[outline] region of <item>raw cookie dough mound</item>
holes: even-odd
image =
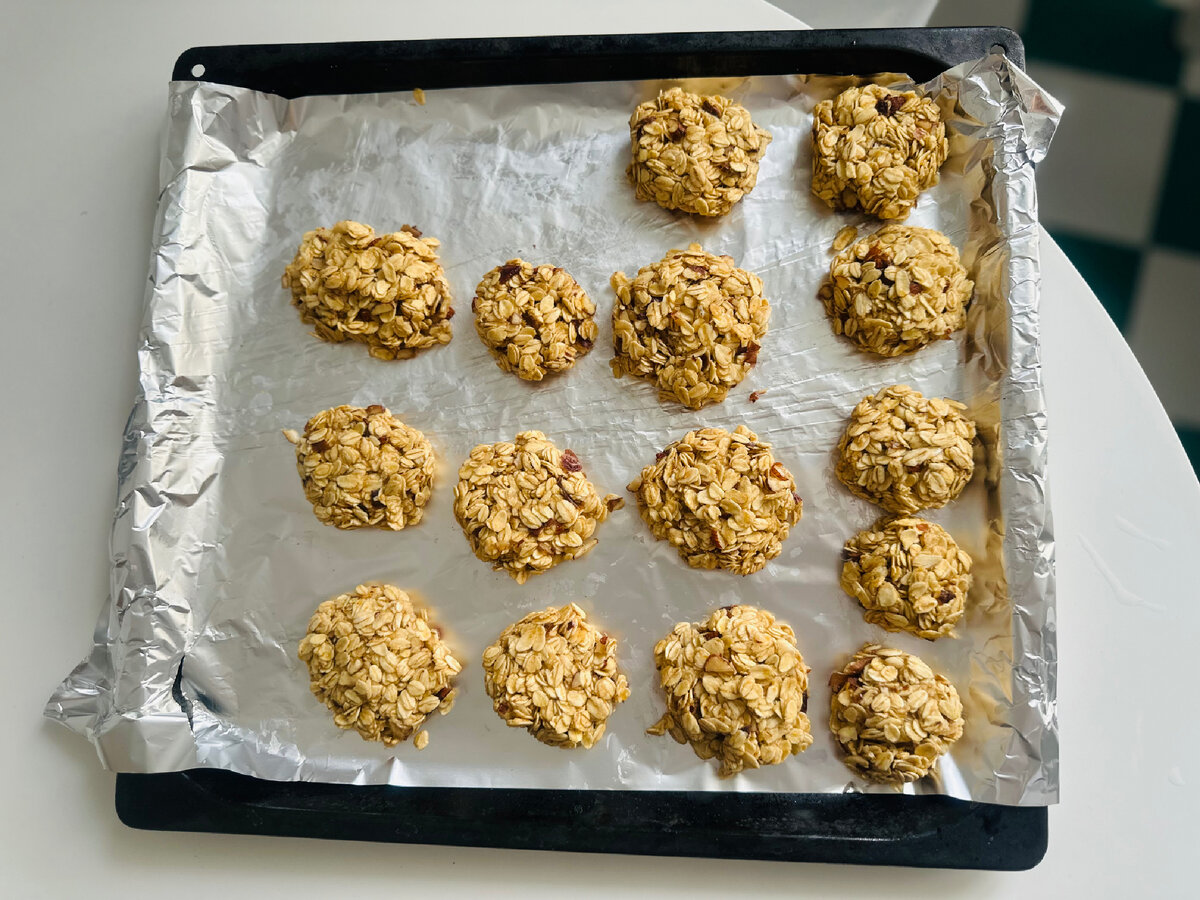
[[[407,224],[398,232],[377,236],[371,227],[352,221],[342,221],[331,229],[321,228],[308,232],[282,278],[283,287],[291,289],[293,300],[303,321],[314,325],[317,336],[329,342],[355,341],[366,344],[372,357],[387,360],[412,357],[417,351],[451,341],[453,312],[449,285],[436,253],[439,242]]]
[[[416,607],[406,592],[387,584],[365,584],[320,605],[309,622],[306,636],[300,641],[298,657],[307,664],[313,694],[334,713],[334,721],[340,728],[357,730],[364,739],[381,741],[389,747],[408,739],[432,712],[448,713],[457,695],[453,683],[461,668],[436,626],[430,626],[428,609]],[[420,732],[413,741],[418,750],[428,742],[428,733]]]
[[[709,254],[693,243],[686,251],[672,250],[659,262],[641,268],[633,280],[618,271],[610,280],[616,296],[612,317],[615,355],[610,365],[616,378],[631,375],[655,382],[662,399],[672,399],[694,410],[724,400],[730,388],[739,384],[756,362],[770,314],[770,306],[762,292],[762,282],[756,275],[734,266],[732,257]]]
[[[893,632],[906,631],[928,640],[953,635],[954,626],[963,615],[965,600],[971,584],[971,558],[940,525],[917,518],[883,518],[871,528],[860,532],[844,544],[841,587],[864,607],[866,621]]]
[[[771,613],[748,606],[732,606],[717,610],[703,624],[680,623],[655,646],[655,662],[666,699],[667,712],[647,733],[659,735],[668,733],[679,743],[689,743],[700,759],[718,759],[720,776],[728,777],[748,768],[780,763],[808,748],[813,741],[807,709],[808,670],[795,644],[795,634],[787,624],[777,623]]]
[[[918,657],[873,643],[863,646],[848,664],[829,678],[832,691],[830,728],[845,754],[843,761],[859,776],[870,781],[897,784],[916,781],[928,774],[938,760],[963,733],[963,709],[956,688],[943,676],[935,673]]]
[[[584,556],[597,542],[593,534],[598,523],[605,521],[609,512],[623,505],[624,500],[612,494],[602,498],[583,472],[581,462],[572,450],[561,451],[540,431],[520,432],[513,441],[477,445],[461,466],[455,491],[454,514],[477,557],[510,574],[519,584],[561,562]]]
[[[632,160],[627,172],[639,200],[655,202],[665,208],[708,216],[723,216],[756,185],[760,161],[772,138],[770,133],[754,124],[746,108],[721,96],[700,96],[675,87],[638,106],[630,120],[630,140]]]
[[[296,446],[297,467],[305,493],[319,522],[346,529],[374,526],[397,531],[420,522],[431,495],[435,471],[434,449],[423,433],[401,422],[382,406],[359,407],[343,405],[320,412],[306,423],[303,434],[285,429],[284,436]]]
[[[812,136],[813,152],[812,192],[835,210],[858,208],[881,219],[906,219],[920,192],[937,183],[939,170],[949,153],[945,127],[936,103],[913,92],[894,92],[874,83],[848,89],[832,99],[823,101],[814,108]]]
[[[592,747],[604,734],[608,717],[630,695],[627,680],[617,669],[616,652],[617,641],[590,624],[584,611],[574,604],[531,613],[507,628],[483,654],[485,688],[495,711],[510,727],[524,727],[542,743],[563,748]]]
[[[837,448],[835,472],[839,480],[853,493],[880,505],[888,512],[911,515],[923,509],[941,507],[958,497],[974,473],[972,442],[976,435],[975,423],[961,413],[966,406],[950,399],[928,398],[906,386],[896,384],[858,402]]]
[[[886,358],[916,351],[931,341],[946,339],[965,325],[965,310],[974,286],[961,264],[957,250],[942,233],[930,229],[891,224],[844,249],[832,261],[829,279],[819,292],[835,333],[850,338],[859,348]]]
[[[718,427],[692,431],[657,454],[656,459],[627,488],[636,494],[640,514],[656,538],[669,541],[690,566],[705,569],[722,568],[742,575],[757,572],[779,554],[792,526],[800,520],[803,508],[790,472],[773,458],[770,445],[759,442],[756,435],[742,424],[731,433]]]
[[[478,286],[472,305],[477,333],[502,370],[513,373],[527,381],[541,381],[546,375],[564,372],[591,349],[598,333],[594,318],[595,306],[586,293],[563,268],[547,265],[535,266],[520,259],[512,259],[488,272]]]

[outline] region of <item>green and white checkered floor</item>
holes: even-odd
[[[1200,209],[1200,2],[1171,0],[941,0],[930,25],[998,24],[1011,26],[1024,38],[1030,75],[1067,106],[1064,119],[1038,175],[1040,219],[1082,273],[1132,347],[1170,415],[1196,470],[1200,474],[1200,223],[1188,219]]]

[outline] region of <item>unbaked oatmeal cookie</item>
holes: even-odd
[[[927,508],[938,508],[957,498],[974,473],[973,443],[976,433],[975,423],[964,415],[965,405],[949,399],[926,397],[906,385],[895,385],[859,401],[836,448],[835,475],[852,493],[878,504],[888,512],[909,515]]]
[[[381,405],[362,407],[343,405],[319,412],[306,423],[303,434],[289,429],[282,433],[296,448],[297,467],[305,494],[318,521],[344,529],[379,527],[397,531],[419,523],[432,492],[436,464],[433,448],[422,432],[403,423]]]
[[[946,133],[939,109],[931,99],[911,91],[895,92],[874,83],[847,89],[835,98],[820,102],[814,107],[812,134],[813,160],[812,192],[834,209],[858,209],[882,219],[906,219],[920,192],[937,183],[939,170],[949,154]]]
[[[754,124],[746,108],[722,96],[700,96],[677,87],[660,93],[657,99],[640,104],[630,118],[630,140],[632,160],[627,172],[639,200],[655,202],[662,207],[705,216],[723,216],[756,185],[760,161],[772,138],[769,132]]]
[[[832,691],[830,728],[844,753],[843,760],[852,771],[868,781],[896,784],[916,781],[928,775],[942,755],[962,736],[964,724],[962,704],[957,690],[944,676],[934,673],[919,657],[877,644],[864,644],[849,663],[829,678]]]
[[[307,632],[299,644],[298,657],[307,665],[312,693],[334,713],[334,722],[343,729],[356,729],[362,738],[393,746],[417,733],[413,744],[420,750],[428,743],[428,732],[416,732],[431,713],[449,713],[457,694],[453,683],[461,668],[437,626],[429,624],[429,610],[415,605],[407,593],[389,584],[363,584],[353,591],[320,604],[308,623]]]
[[[802,516],[802,502],[795,490],[795,481],[787,468],[775,460],[770,447],[742,424],[732,432],[717,427],[692,431],[657,454],[655,459],[627,488],[635,494],[641,516],[656,538],[668,541],[691,567],[707,569],[722,568],[742,575],[757,572],[782,551],[782,543]]]
[[[940,231],[891,223],[841,251],[831,263],[828,281],[822,287],[819,294],[835,333],[846,336],[860,348],[886,358],[917,351],[931,341],[946,339],[965,325],[967,306],[974,287],[959,259],[958,251]]]
[[[512,259],[488,272],[477,287],[472,305],[477,333],[502,370],[529,381],[540,381],[548,375],[564,372],[591,349],[598,333],[593,302],[572,276],[560,267],[549,265],[535,266],[520,259]]]
[[[794,632],[788,625],[777,622],[771,613],[749,606],[731,606],[716,611],[700,624],[681,622],[655,646],[654,657],[668,710],[648,732],[655,735],[670,734],[678,743],[689,743],[700,760],[717,759],[720,777],[729,777],[745,769],[780,763],[808,748],[813,740],[807,710],[808,670],[796,645]]]
[[[523,431],[512,440],[476,446],[461,466],[454,494],[454,514],[476,556],[499,570],[503,569],[519,583],[562,562],[586,555],[596,544],[595,527],[625,502],[615,495],[600,496],[583,471],[581,462],[572,450],[561,451],[540,431]]]
[[[496,641],[483,652],[483,663],[486,692],[493,703],[493,709],[510,727],[524,727],[539,741],[558,748],[591,747],[603,736],[609,716],[629,695],[627,679],[618,669],[616,657],[617,640],[591,624],[582,608],[572,604],[531,613],[504,630]]]
[[[731,257],[709,254],[693,243],[687,250],[672,250],[659,262],[643,267],[631,281],[624,273],[615,273],[610,280],[616,296],[612,317],[615,356],[610,364],[617,379],[627,374],[654,382],[661,398],[674,400],[694,410],[724,400],[729,390],[739,384],[757,361],[770,314],[770,306],[763,294],[762,282],[756,275],[735,266]]]
[[[347,220],[329,228],[319,228],[305,234],[296,255],[283,274],[282,285],[290,290],[303,322],[313,324],[317,337],[330,342],[355,341],[366,345],[372,357],[389,360],[411,357],[418,351],[451,341],[453,311],[449,285],[437,256],[438,241],[405,224],[399,232],[377,235],[369,226]]]
[[[866,621],[894,632],[905,631],[928,640],[954,635],[954,627],[963,615],[966,597],[971,585],[971,558],[940,525],[914,517],[885,518],[859,533],[844,544],[841,584],[844,591],[863,606]]]

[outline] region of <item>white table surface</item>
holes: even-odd
[[[1092,293],[1048,236],[1042,243],[1044,368],[1049,406],[1052,497],[1058,543],[1062,804],[1051,810],[1048,858],[1030,873],[978,873],[602,856],[139,832],[122,827],[113,813],[114,776],[101,769],[88,743],[39,717],[50,690],[84,654],[104,596],[117,452],[135,381],[135,341],[144,287],[167,78],[176,54],[192,45],[289,41],[798,27],[785,13],[759,0],[733,5],[724,0],[592,0],[586,4],[519,2],[256,3],[212,0],[203,4],[0,2],[0,153],[2,256],[0,383],[8,464],[0,529],[9,629],[0,658],[0,703],[5,731],[0,743],[0,895],[7,897],[113,897],[162,891],[173,897],[257,897],[341,890],[525,897],[630,895],[829,896],[883,892],[892,897],[1198,896],[1191,860],[1200,844],[1197,685],[1200,627],[1194,572],[1200,556],[1200,488],[1150,385]]]

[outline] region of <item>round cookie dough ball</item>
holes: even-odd
[[[829,281],[822,286],[820,296],[836,334],[844,335],[862,349],[886,358],[917,351],[931,341],[945,339],[964,326],[966,306],[975,287],[960,262],[958,252],[942,233],[929,229],[892,224],[842,250],[831,263]]]
[[[320,412],[306,423],[303,434],[285,429],[284,436],[296,447],[297,467],[305,494],[318,520],[342,529],[377,527],[398,531],[420,522],[432,492],[436,464],[433,448],[423,433],[401,422],[382,406],[359,407],[343,405]]]
[[[698,429],[666,447],[627,488],[635,494],[641,516],[656,538],[668,541],[691,567],[707,569],[720,568],[744,575],[758,571],[779,554],[792,526],[802,518],[802,504],[792,474],[774,458],[769,444],[759,442],[756,435],[742,424],[733,433],[720,428]]]
[[[523,431],[514,440],[476,446],[461,466],[455,491],[454,514],[477,557],[508,573],[519,583],[562,562],[586,555],[596,544],[595,527],[625,502],[614,494],[601,497],[583,472],[581,462],[572,450],[561,451],[540,431]]]
[[[313,694],[333,712],[335,724],[344,729],[355,729],[365,740],[377,740],[390,747],[409,738],[432,712],[448,713],[456,697],[454,681],[461,668],[437,627],[429,624],[429,610],[416,606],[406,592],[387,584],[365,584],[320,605],[311,618],[297,655],[307,665]],[[421,731],[413,741],[418,750],[428,743],[428,734]]]
[[[616,295],[612,319],[615,355],[610,365],[615,376],[630,375],[655,382],[661,399],[674,400],[693,410],[726,399],[729,389],[739,384],[757,361],[760,343],[766,333],[771,307],[762,292],[762,282],[756,275],[734,266],[732,257],[709,254],[693,243],[686,251],[672,250],[659,262],[643,267],[632,280],[618,271],[610,280]]]
[[[941,507],[958,497],[975,472],[972,443],[977,433],[974,422],[962,414],[965,405],[949,399],[927,397],[907,386],[895,385],[863,399],[856,406],[836,450],[835,475],[853,493],[877,504],[890,513],[913,514],[923,509]]]
[[[935,673],[918,657],[876,644],[865,644],[847,665],[830,677],[832,695],[830,728],[845,754],[842,761],[854,772],[868,781],[896,784],[916,781],[928,774],[939,759],[963,733],[963,709],[957,690],[944,676]]]
[[[535,266],[520,259],[512,259],[488,272],[478,286],[472,305],[477,333],[501,369],[529,381],[541,381],[546,375],[564,372],[591,349],[598,333],[594,318],[595,306],[586,293],[564,269],[549,265]]]
[[[847,89],[833,99],[823,101],[814,107],[812,135],[813,157],[812,193],[836,210],[859,208],[881,219],[906,219],[920,192],[937,183],[939,170],[948,155],[947,133],[938,108],[932,100],[910,91],[897,93],[874,83]]]
[[[971,584],[971,558],[940,525],[916,517],[883,518],[846,542],[843,550],[842,589],[864,607],[866,621],[893,632],[906,631],[927,640],[953,635],[954,627],[963,614],[966,596]]]
[[[719,777],[729,777],[745,769],[780,763],[808,748],[813,741],[807,711],[808,670],[796,646],[794,632],[788,625],[777,622],[771,613],[749,606],[729,606],[716,611],[700,624],[681,622],[655,646],[655,661],[668,711],[647,733],[658,735],[668,733],[679,743],[689,743],[700,760],[717,759]]]
[[[509,726],[526,728],[538,741],[561,748],[592,747],[604,734],[608,717],[630,694],[626,677],[618,671],[616,656],[617,641],[588,622],[584,610],[573,604],[532,613],[505,629],[483,655],[485,687],[495,711]]]
[[[330,342],[354,341],[366,344],[372,357],[389,360],[412,357],[417,351],[451,341],[453,312],[449,285],[436,253],[439,242],[407,224],[398,232],[377,236],[371,227],[352,221],[341,221],[331,229],[319,228],[305,234],[296,256],[283,274],[282,285],[290,290],[303,322],[313,324],[317,337]]]
[[[660,93],[657,99],[640,104],[630,118],[630,140],[632,160],[627,172],[639,200],[655,202],[662,207],[705,216],[723,216],[756,185],[760,161],[772,138],[770,133],[754,124],[746,108],[721,96],[699,96],[677,87]]]

